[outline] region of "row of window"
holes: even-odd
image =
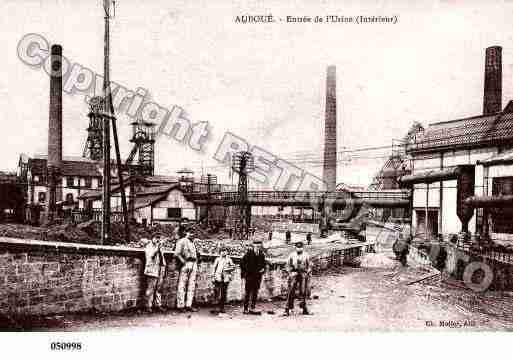
[[[38,195],[38,202],[41,203],[45,203],[46,201],[46,192],[39,192]],[[65,197],[65,202],[68,203],[72,203],[74,202],[74,198],[72,193],[68,193]]]
[[[75,185],[75,177],[71,176],[67,176],[66,179],[66,187],[70,188],[73,187],[78,187],[80,186]],[[84,185],[80,187],[85,188],[91,188],[92,184],[92,177],[84,177],[85,181]],[[98,178],[98,186],[101,186],[102,184],[102,179],[100,178]],[[79,184],[80,182],[80,177],[79,179]]]
[[[93,177],[79,177],[79,182],[80,184],[80,179],[84,178],[84,185],[75,185],[75,178],[77,178],[78,177],[70,176],[66,176],[65,179],[66,183],[66,187],[71,188],[76,187],[87,188],[91,188],[92,186],[92,181]],[[34,180],[35,183],[45,183],[46,179],[44,177],[38,176],[34,176],[33,180]],[[98,179],[98,186],[102,186],[102,179],[100,176]]]

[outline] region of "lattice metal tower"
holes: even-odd
[[[104,98],[97,96],[91,98],[89,102],[90,110],[88,114],[89,120],[89,126],[87,129],[88,134],[85,146],[83,152],[83,157],[98,161],[103,160],[103,118],[101,115],[104,105]]]
[[[251,153],[243,151],[243,152],[234,153],[232,162],[233,170],[238,173],[239,177],[237,198],[238,210],[238,215],[235,219],[236,238],[243,240],[248,240],[251,224],[251,207],[248,203],[248,191],[247,174],[254,170],[254,159]]]
[[[142,121],[136,121],[131,124],[133,127],[133,134],[130,140],[134,145],[127,159],[126,163],[129,167],[130,175],[141,175],[152,176],[154,173],[154,158],[155,136],[155,124],[150,122]],[[135,157],[137,153],[137,162],[133,164]]]

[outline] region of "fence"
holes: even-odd
[[[96,221],[102,221],[102,209],[69,209],[64,211],[64,220],[69,221],[75,224],[91,220]],[[120,211],[111,211],[111,221],[115,223],[120,223],[124,222],[123,213]]]

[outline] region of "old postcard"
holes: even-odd
[[[48,332],[50,352],[82,352],[86,346],[82,334],[113,330],[204,331],[214,333],[368,333],[466,334],[478,332],[505,332],[513,330],[513,27],[513,1],[353,1],[263,0],[259,1],[99,0],[4,0],[0,5],[0,36],[4,51],[0,61],[0,103],[4,109],[0,164],[0,331],[7,332]],[[56,334],[73,332],[76,339]]]

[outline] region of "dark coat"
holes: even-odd
[[[253,276],[262,275],[261,271],[264,269],[266,264],[265,257],[261,250],[258,256],[254,250],[248,250],[245,254],[241,260],[240,264],[241,268],[241,277],[246,278],[249,276]]]

